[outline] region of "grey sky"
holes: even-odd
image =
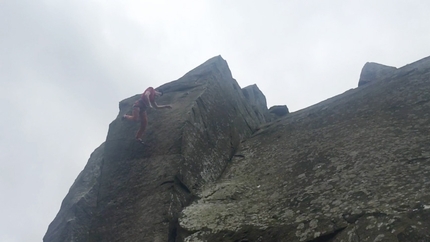
[[[94,149],[105,140],[109,123],[116,117],[120,100],[141,92],[148,86],[157,86],[176,79],[213,56],[220,55],[227,60],[234,77],[242,87],[256,83],[267,97],[268,105],[285,104],[294,112],[357,86],[360,70],[367,61],[400,67],[430,55],[430,1],[405,0],[317,1],[284,1],[274,0],[256,1],[242,0],[146,1],[76,0],[72,1],[42,0],[2,0],[0,5],[0,107],[2,111],[0,143],[0,191],[1,197],[0,242],[40,241],[57,212],[66,193]]]

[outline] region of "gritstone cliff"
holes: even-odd
[[[430,241],[430,57],[400,68],[389,67],[374,63],[366,63],[360,76],[359,87],[300,111],[288,113],[288,107],[280,105],[267,109],[265,97],[255,84],[242,89],[232,77],[226,62],[219,56],[209,60],[177,80],[161,86],[165,94],[158,103],[174,103],[175,109],[159,112],[149,112],[149,124],[145,137],[146,147],[132,140],[137,124],[121,121],[120,117],[130,110],[138,95],[119,102],[119,115],[110,125],[106,141],[93,152],[84,170],[80,173],[63,202],[58,214],[48,229],[43,241],[166,241],[170,242],[227,241],[235,242],[268,241],[307,241],[311,242],[370,241]]]

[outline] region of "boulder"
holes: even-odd
[[[394,73],[397,69],[397,68],[380,64],[371,62],[367,62],[362,69],[359,81],[358,86],[362,86],[369,83],[389,77],[394,74]]]
[[[409,64],[397,69],[397,68],[384,65],[376,63],[369,62],[365,64],[360,75],[360,79],[358,85],[358,86],[362,86],[369,83],[374,83],[374,82],[383,80],[388,81],[395,78],[407,78],[407,76],[411,76],[424,75],[427,71],[428,66],[430,66],[430,56]]]
[[[288,107],[285,105],[276,105],[271,107],[270,106],[269,112],[272,116],[272,119],[276,119],[284,116],[288,114],[289,112]]]

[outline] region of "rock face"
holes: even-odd
[[[88,162],[83,171],[79,174],[66,197],[64,199],[59,212],[55,219],[50,225],[47,233],[44,238],[44,241],[87,241],[89,229],[93,215],[95,215],[97,204],[97,198],[101,168],[103,161],[104,143],[92,153]]]
[[[266,125],[242,143],[231,163],[217,183],[208,186],[199,194],[200,199],[183,210],[179,223],[184,232],[179,241],[330,241],[430,241],[430,65],[420,65],[419,69],[407,65],[415,74],[400,75],[384,82],[377,81],[373,85],[355,89]],[[400,68],[398,73],[409,73]]]
[[[430,241],[430,57],[382,75],[375,75],[370,85],[364,85],[300,111],[289,113],[287,107],[279,106],[267,111],[265,97],[255,85],[241,89],[232,77],[225,61],[219,56],[211,59],[179,79],[160,87],[166,94],[156,101],[161,104],[173,103],[173,109],[148,112],[149,124],[143,145],[132,140],[138,124],[122,121],[120,117],[131,110],[132,105],[139,95],[121,101],[118,117],[111,123],[106,142],[96,149],[64,200],[59,213],[49,227],[43,241],[120,241],[217,242],[288,241],[329,242],[396,241],[401,242]],[[274,118],[274,109],[281,113]]]
[[[159,87],[166,94],[156,101],[161,104],[171,103],[174,109],[152,111],[148,113],[149,124],[144,139],[146,146],[134,141],[134,136],[139,124],[121,120],[122,115],[131,111],[132,104],[138,99],[139,94],[119,103],[120,111],[117,118],[110,124],[106,142],[94,152],[87,165],[75,182],[64,200],[59,213],[49,227],[43,241],[175,241],[177,230],[177,218],[182,209],[194,199],[198,191],[203,185],[217,180],[238,148],[240,141],[249,136],[264,121],[263,114],[256,112],[244,96],[242,90],[232,76],[225,60],[219,56],[211,59],[188,73],[184,77]],[[262,106],[258,110],[267,111]]]

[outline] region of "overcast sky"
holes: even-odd
[[[357,86],[361,69],[366,62],[375,62],[391,66],[400,67],[430,55],[430,0],[366,0],[354,1],[332,0],[319,1],[285,0],[186,0],[120,1],[106,0],[0,0],[0,163],[0,242],[40,241],[57,213],[62,201],[76,177],[85,165],[92,151],[105,140],[109,123],[118,115],[118,101],[142,92],[148,86],[158,86],[176,79],[213,56],[220,55],[227,61],[234,77],[242,87],[256,83],[266,96],[268,106],[286,104],[292,112],[319,102]]]

